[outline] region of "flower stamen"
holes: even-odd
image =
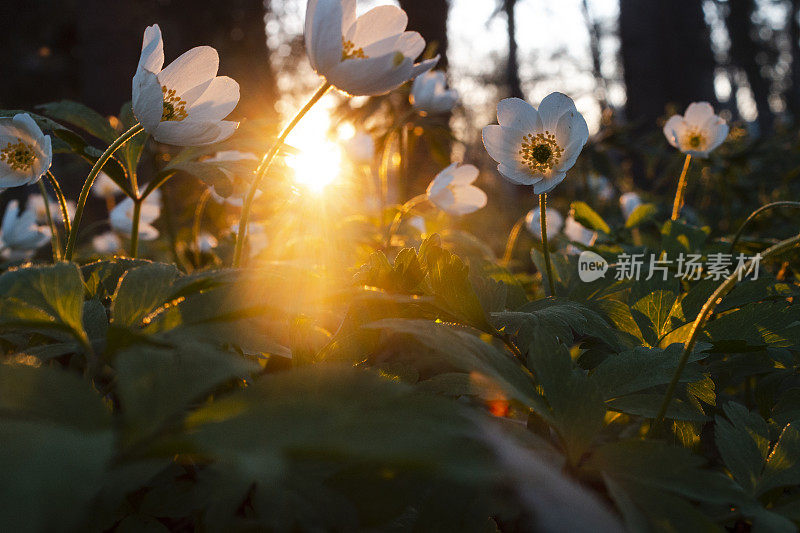
[[[522,161],[533,173],[544,173],[554,168],[559,163],[565,150],[559,146],[554,135],[547,131],[535,135],[529,134],[523,137],[521,148],[518,153],[522,157]]]
[[[698,150],[703,148],[706,144],[705,136],[702,131],[696,129],[687,131],[684,135],[684,145],[689,147],[689,148]]]
[[[4,161],[12,170],[26,172],[31,168],[36,159],[36,156],[32,146],[20,140],[15,143],[9,142],[7,146],[0,152],[0,161]]]
[[[343,37],[342,42],[343,46],[342,61],[349,59],[368,59],[368,56],[364,53],[363,48],[356,48],[354,43],[352,41],[346,40]]]
[[[164,98],[161,121],[181,121],[187,118],[188,114],[185,108],[187,104],[176,92],[174,89],[169,89],[165,86],[162,86],[163,100]]]

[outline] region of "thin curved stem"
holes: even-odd
[[[552,268],[546,224],[546,193],[539,195],[540,213],[540,224],[544,258],[547,278],[548,278],[549,292],[548,296],[555,296],[555,285]]]
[[[84,184],[79,196],[74,217],[69,235],[65,256],[65,260],[71,261],[73,256],[77,240],[79,226],[88,196],[96,177],[106,163],[117,149],[141,132],[143,131],[143,126],[137,123],[118,138],[109,146],[97,160],[93,166]]]
[[[511,260],[515,246],[521,232],[524,227],[526,220],[526,215],[518,219],[510,232],[508,237],[505,249],[504,254],[501,260],[501,265],[507,266]]]
[[[732,254],[746,226],[761,213],[770,209],[778,207],[785,207],[800,208],[800,202],[792,201],[780,201],[768,204],[767,204],[754,211],[743,223],[738,230],[733,239],[730,246],[729,252]]]
[[[66,200],[62,190],[58,182],[52,172],[48,170],[45,175],[47,178],[49,183],[55,194],[60,207],[62,218],[65,228],[66,233],[69,234],[71,230],[71,223],[68,211],[68,208]]]
[[[756,261],[765,261],[786,251],[800,244],[800,234],[794,237],[783,241],[769,248],[758,257],[752,259],[726,279],[705,302],[693,324],[677,367],[670,382],[655,420],[653,427],[658,427],[664,419],[678,383],[696,343],[700,332],[710,318],[716,307],[733,288],[742,274],[748,272],[754,265]]]
[[[240,218],[232,265],[235,268],[240,266],[246,233],[253,201],[262,179],[270,167],[275,157],[288,136],[298,123],[308,112],[328,91],[333,86],[326,81],[316,92],[307,103],[284,129],[270,149],[263,157],[245,198]]]
[[[176,171],[169,171],[163,173],[158,176],[153,180],[149,182],[147,186],[140,196],[142,200],[146,199],[147,197],[162,186],[171,178],[175,175]]]
[[[45,209],[46,218],[51,231],[51,245],[54,264],[55,263],[60,261],[60,242],[57,229],[51,214],[50,209],[47,191],[41,178],[38,183],[43,200]]]
[[[141,208],[143,200],[139,198],[133,200],[134,204],[131,234],[130,254],[133,259],[137,258],[138,248],[140,218]]]
[[[679,180],[672,211],[671,220],[675,221],[678,219],[680,212],[683,206],[685,191],[687,183],[687,175],[691,160],[691,155],[687,154]]]
[[[428,198],[427,194],[421,194],[411,199],[402,206],[396,215],[389,229],[386,240],[385,247],[390,248],[392,237],[396,234],[404,217],[416,207],[427,200]]]
[[[205,189],[198,203],[194,216],[192,228],[192,247],[195,252],[196,263],[199,264],[200,260],[200,248],[199,237],[203,214],[206,206],[210,197],[210,189]]]

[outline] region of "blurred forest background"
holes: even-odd
[[[489,0],[398,0],[410,17],[410,29],[418,30],[442,57],[440,65],[461,95],[461,104],[449,121],[458,141],[452,148],[458,159],[486,162],[479,140],[481,127],[495,121],[494,108],[499,98],[521,96],[535,104],[548,93],[557,90],[572,95],[596,136],[583,157],[590,165],[572,172],[607,174],[620,192],[633,188],[671,194],[680,161],[659,134],[667,112],[681,112],[692,101],[708,100],[734,125],[734,134],[756,141],[787,131],[800,120],[800,0]],[[36,104],[63,99],[79,100],[105,114],[117,114],[120,104],[130,99],[130,83],[138,58],[144,26],[158,22],[164,31],[167,62],[194,45],[208,44],[218,49],[221,59],[220,72],[240,82],[242,98],[233,117],[277,122],[291,113],[318,83],[305,57],[302,31],[306,0],[4,0],[0,5],[0,28],[5,40],[0,50],[3,78],[0,88],[0,109],[34,109]],[[421,191],[439,167],[425,156],[417,157],[410,176],[418,176],[408,195]],[[390,1],[358,0],[359,10]],[[775,176],[793,172],[794,163],[787,161]],[[663,146],[662,160],[653,160],[653,146]],[[503,184],[507,197],[521,196]],[[796,149],[796,136],[782,139]],[[80,184],[67,184],[65,188],[74,194]],[[533,206],[531,194],[520,200]]]

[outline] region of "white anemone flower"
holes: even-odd
[[[609,179],[605,176],[601,175],[592,175],[587,178],[587,183],[589,188],[597,197],[597,198],[603,202],[607,202],[614,198],[615,194],[615,190]]]
[[[235,122],[222,120],[233,111],[239,100],[239,86],[232,78],[217,75],[219,60],[217,51],[208,45],[190,49],[162,70],[164,62],[163,40],[159,26],[153,25],[145,29],[141,55],[132,86],[133,98],[132,103],[134,114],[144,128],[156,141],[177,146],[190,146],[210,144],[224,140],[231,136],[239,125]]]
[[[561,232],[564,225],[564,219],[560,212],[552,208],[546,208],[546,228],[548,237],[551,237]],[[541,211],[538,207],[531,210],[526,216],[526,226],[529,232],[538,239],[541,240]]]
[[[408,17],[402,9],[388,5],[375,7],[360,17],[356,17],[356,0],[308,0],[305,22],[305,43],[311,66],[332,85],[338,89],[353,96],[373,96],[387,93],[433,68],[438,61],[438,57],[417,64],[413,63],[425,49],[425,41],[419,33],[406,31]]]
[[[205,160],[208,162],[244,162],[253,161],[252,166],[254,171],[260,158],[256,154],[234,150],[219,151],[213,156]],[[244,203],[244,198],[247,193],[247,187],[240,187],[227,197],[220,196],[216,191],[212,184],[209,189],[212,198],[219,203],[224,203],[236,207],[242,207]],[[261,191],[257,189],[255,198],[261,195]],[[252,174],[248,178],[253,179]]]
[[[724,119],[715,114],[712,106],[706,102],[697,102],[689,105],[684,115],[673,115],[664,126],[663,131],[669,143],[682,152],[697,158],[707,158],[710,152],[722,144],[729,134],[729,128]]]
[[[0,189],[25,185],[37,182],[50,168],[52,157],[51,137],[44,134],[29,114],[16,114],[13,118],[0,118]]]
[[[457,163],[453,163],[437,175],[427,189],[428,199],[435,205],[446,212],[453,215],[465,215],[476,211],[484,207],[487,203],[488,198],[485,192],[472,184],[478,178],[479,170],[474,166],[469,164],[461,166]]]
[[[441,114],[451,112],[458,100],[458,92],[453,89],[447,89],[447,83],[444,73],[437,71],[430,71],[414,79],[413,83],[410,98],[412,105],[416,110],[429,114]]]
[[[140,239],[148,241],[157,239],[159,235],[158,230],[151,225],[160,215],[160,206],[156,198],[154,200],[151,194],[142,204],[140,212],[139,225],[138,231]],[[132,231],[133,225],[134,201],[130,198],[125,198],[112,209],[109,218],[112,229],[125,235],[130,235]]]
[[[209,253],[218,246],[218,240],[214,236],[207,232],[203,232],[198,235],[196,246],[198,250],[202,253]]]
[[[94,237],[93,236],[92,243],[93,248],[97,254],[107,255],[114,254],[120,251],[122,247],[122,241],[118,235],[112,231],[109,231]]]
[[[572,99],[562,93],[552,93],[543,99],[538,110],[523,100],[516,98],[503,99],[497,106],[498,125],[488,125],[483,130],[483,141],[489,155],[499,163],[498,172],[516,184],[533,185],[535,194],[547,193],[560,183],[575,163],[589,136],[588,127],[582,115],[578,112]]]
[[[622,213],[626,220],[627,220],[630,216],[639,206],[643,204],[643,201],[637,193],[633,192],[628,192],[621,195],[619,200]]]
[[[37,223],[44,224],[48,222],[47,217],[47,208],[44,197],[41,194],[35,193],[29,195],[26,202],[26,208],[34,211]],[[60,207],[58,202],[48,197],[47,200],[51,216],[54,222],[58,224],[63,224],[63,219]],[[66,200],[67,210],[70,220],[74,217],[76,206],[74,201]]]
[[[11,200],[7,206],[0,225],[0,248],[5,259],[12,260],[30,259],[38,249],[45,245],[51,238],[50,227],[37,225],[35,212],[31,209],[27,209],[20,214],[18,200]]]
[[[375,144],[372,136],[364,132],[357,132],[353,137],[346,141],[344,145],[347,155],[356,163],[364,165],[368,165],[373,162],[375,155]]]
[[[104,172],[100,171],[97,176],[93,184],[91,191],[93,195],[99,198],[103,198],[103,199],[115,196],[124,192],[109,175]]]
[[[596,233],[576,221],[572,215],[569,215],[565,222],[563,232],[566,237],[571,241],[590,247],[596,238]],[[581,250],[569,244],[567,251],[570,253],[579,253]]]

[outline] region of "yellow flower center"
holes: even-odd
[[[9,142],[7,146],[0,152],[0,160],[5,162],[12,169],[18,171],[28,171],[36,160],[36,156],[32,146],[25,143],[20,140],[15,143]]]
[[[181,121],[187,118],[188,115],[186,109],[187,102],[181,99],[174,89],[169,89],[165,86],[162,86],[163,100],[163,108],[161,120],[164,121]]]
[[[369,57],[364,53],[363,48],[356,48],[354,43],[351,41],[343,39],[342,40],[343,46],[342,61],[349,59],[366,59]]]
[[[538,173],[543,173],[553,168],[559,163],[564,152],[564,149],[560,147],[556,141],[555,136],[548,131],[536,134],[529,134],[523,137],[521,148],[519,154],[522,158],[523,163],[533,172]]]
[[[684,138],[684,145],[692,149],[700,149],[706,144],[705,137],[701,131],[697,130],[690,130],[685,133]]]

